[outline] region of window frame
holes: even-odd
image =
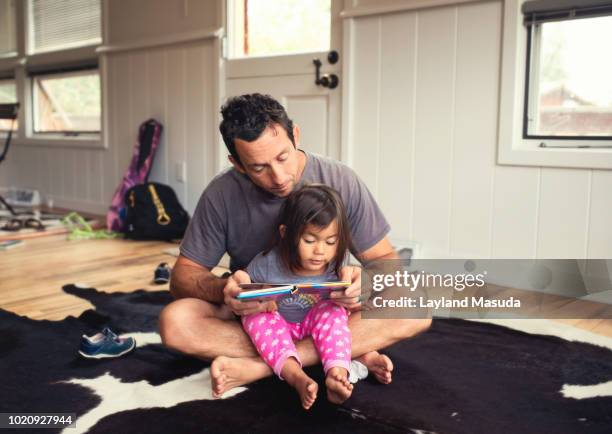
[[[41,72],[31,75],[30,79],[32,104],[33,114],[32,120],[33,120],[32,126],[33,134],[40,135],[58,134],[69,137],[80,136],[80,135],[92,137],[99,136],[100,130],[94,131],[77,130],[57,131],[44,131],[36,130],[37,122],[35,111],[38,103],[36,89],[36,81],[42,77],[47,78],[64,78],[77,76],[87,72],[91,73],[93,72],[100,76],[99,69],[97,66],[84,66],[82,67],[65,70]]]
[[[17,145],[30,146],[69,147],[95,149],[107,149],[107,118],[107,69],[104,56],[98,54],[99,47],[104,45],[106,37],[105,26],[106,2],[101,0],[101,43],[94,45],[87,45],[59,50],[39,52],[34,54],[30,52],[30,40],[31,36],[30,23],[31,0],[16,2],[16,23],[17,54],[0,59],[0,74],[14,75],[17,86],[17,98],[20,105],[18,130],[13,133],[13,143]],[[34,132],[33,77],[28,73],[45,69],[50,70],[87,65],[91,66],[94,61],[97,65],[100,83],[100,131],[96,133],[85,132],[80,134],[57,132]],[[0,138],[6,137],[6,132],[0,131]]]
[[[586,138],[566,137],[565,138],[526,137],[526,119],[528,107],[528,95],[527,90],[529,69],[528,28],[523,25],[521,6],[524,0],[506,0],[504,4],[500,98],[498,146],[498,165],[508,165],[605,169],[612,168],[612,148],[596,147],[603,145],[612,146],[612,141],[609,137],[601,138],[590,137]],[[546,145],[553,147],[539,147],[545,138]],[[589,149],[583,146],[594,146]]]

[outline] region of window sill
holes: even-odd
[[[526,30],[522,22],[522,15],[520,11],[523,0],[506,0],[504,6],[500,101],[498,147],[498,164],[505,165],[605,169],[612,169],[612,148],[567,148],[563,149],[555,148],[540,148],[539,144],[543,141],[550,145],[571,145],[567,140],[555,140],[522,139],[522,125],[527,43]],[[612,141],[596,141],[590,142],[586,140],[570,143],[574,145],[611,145]]]
[[[34,136],[22,138],[14,138],[13,143],[19,146],[30,146],[43,147],[48,146],[53,147],[99,149],[106,149],[107,145],[102,139],[101,135],[89,135],[86,137],[80,137],[51,134],[38,134]]]
[[[512,146],[505,145],[502,143],[499,149],[498,163],[501,165],[514,165],[548,167],[586,168],[597,169],[608,169],[612,168],[612,148],[602,148],[598,149],[594,148],[587,149],[581,148],[539,148],[540,140],[520,140]],[[551,144],[556,143],[547,140],[546,143]],[[601,145],[604,143],[600,141],[596,144]],[[580,143],[585,145],[588,143]]]

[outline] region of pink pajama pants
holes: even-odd
[[[349,370],[351,358],[351,334],[347,325],[348,317],[346,310],[329,301],[325,300],[319,302],[312,307],[301,323],[289,323],[277,312],[265,312],[241,317],[243,326],[263,360],[272,368],[275,374],[282,378],[281,373],[284,363],[289,357],[293,357],[301,364],[293,339],[300,340],[307,336],[312,336],[314,343],[322,362],[325,373],[332,367],[341,367]]]

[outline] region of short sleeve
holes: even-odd
[[[202,195],[180,246],[180,251],[182,255],[195,262],[206,267],[211,268],[216,266],[226,250],[226,241],[227,225],[226,220],[223,216],[225,215],[225,209],[222,197],[207,189]]]
[[[347,215],[351,229],[351,235],[355,250],[353,253],[359,254],[369,249],[382,240],[390,232],[390,226],[370,191],[362,180],[351,169],[347,169],[350,176],[345,177],[346,186],[348,190],[347,199],[344,198],[347,211]]]
[[[250,262],[245,271],[250,276],[251,282],[256,283],[267,283],[268,281],[267,262],[262,254],[260,253]]]

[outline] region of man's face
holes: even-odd
[[[238,171],[245,174],[258,186],[272,194],[279,197],[285,197],[291,193],[298,181],[302,170],[300,155],[296,148],[298,141],[299,132],[298,128],[294,126],[295,147],[284,130],[280,125],[274,125],[265,129],[256,140],[249,142],[239,139],[235,139],[235,147],[242,164],[239,164],[230,157],[230,161]]]

